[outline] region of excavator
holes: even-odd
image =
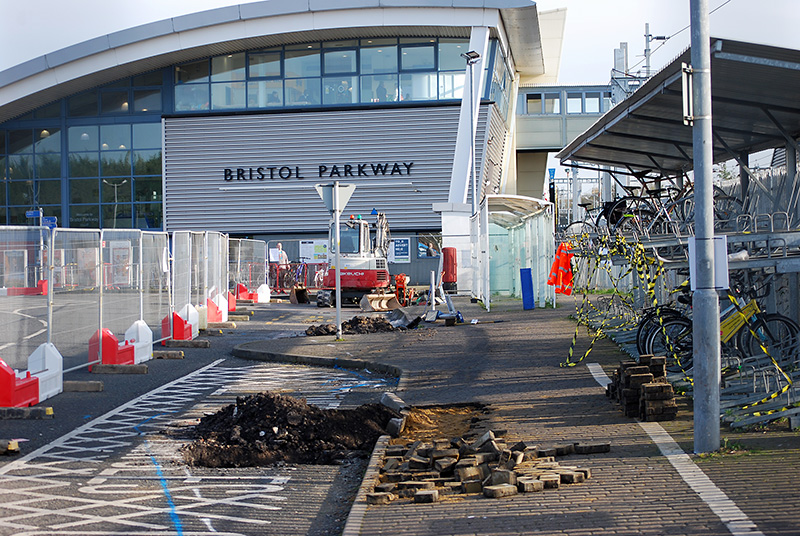
[[[356,303],[365,311],[388,311],[400,308],[396,295],[392,290],[387,261],[390,240],[389,227],[384,213],[373,211],[377,221],[371,224],[358,215],[352,215],[347,219],[340,222],[341,299],[343,303]],[[324,273],[322,287],[316,294],[317,307],[329,307],[335,304],[335,287],[336,271],[339,267],[330,266]],[[334,224],[332,221],[329,227],[329,255],[332,261],[336,249]]]

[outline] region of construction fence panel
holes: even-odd
[[[191,298],[190,303],[196,307],[205,306],[205,300],[207,292],[207,279],[206,275],[208,266],[208,262],[206,244],[206,237],[204,232],[191,232],[190,235],[191,246],[190,251],[191,255],[190,260],[190,278]]]
[[[102,231],[101,238],[102,277],[101,294],[101,327],[110,331],[120,341],[124,341],[126,332],[136,321],[141,319],[140,271],[141,255],[141,230],[110,229]]]
[[[266,283],[267,251],[267,242],[257,240],[229,238],[229,277],[231,282],[230,287],[231,292],[235,292],[236,287],[240,284],[245,286],[249,292],[256,292],[261,285]]]
[[[273,292],[279,294],[289,293],[295,285],[303,285],[310,289],[314,290],[322,287],[322,278],[329,265],[328,252],[327,253],[328,239],[296,240],[272,240],[267,243],[268,265],[267,282]],[[288,264],[281,264],[280,250],[286,254],[284,260],[288,260]]]
[[[52,264],[53,268],[52,287],[52,342],[63,358],[64,370],[86,365],[88,361],[89,342],[92,337],[99,332],[101,321],[101,230],[79,230],[58,228],[54,230]]]
[[[189,320],[184,311],[188,306],[192,305],[192,274],[193,270],[192,257],[192,233],[188,231],[177,231],[172,234],[172,289],[173,295],[174,311],[181,315],[184,320]]]
[[[229,256],[228,237],[223,233],[208,231],[206,235],[205,245],[206,249],[206,270],[205,299],[202,304],[211,307],[210,301],[218,308],[221,316],[217,321],[227,321],[228,313],[228,270]]]
[[[164,318],[169,316],[171,311],[169,249],[169,237],[168,233],[148,232],[143,232],[141,236],[140,286],[141,296],[141,318],[152,331],[154,340],[161,339],[161,323]]]
[[[43,227],[5,227],[0,227],[0,322],[3,326],[0,330],[0,358],[12,368],[22,370],[27,369],[27,357],[41,344],[48,341],[48,286],[45,282],[48,278],[47,269],[51,248],[51,230]]]

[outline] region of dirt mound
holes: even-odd
[[[181,449],[187,464],[210,467],[235,467],[269,465],[279,462],[313,464],[331,464],[352,456],[368,456],[389,420],[398,416],[393,410],[378,404],[364,405],[352,410],[324,410],[307,404],[303,399],[268,392],[237,398],[236,404],[229,405],[212,415],[204,417],[194,429],[198,439]]]
[[[365,317],[367,316],[355,316],[349,320],[342,322],[342,330],[343,334],[361,334],[381,332],[389,332],[397,330],[398,328],[393,327],[387,318],[383,316]],[[336,335],[336,326],[333,324],[324,324],[317,326],[313,325],[306,329],[305,333],[309,336]]]

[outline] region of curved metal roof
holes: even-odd
[[[784,145],[800,136],[800,51],[749,43],[712,38],[711,51],[712,118],[714,138],[714,162],[730,160],[734,155],[747,154]],[[681,63],[690,63],[690,50],[687,50],[557,154],[562,163],[573,161],[627,168],[632,172],[651,171],[671,176],[692,169],[692,127],[683,123]]]
[[[471,26],[489,26],[495,37],[507,38],[517,69],[525,74],[542,74],[544,69],[536,6],[532,0],[268,0],[209,10],[146,24],[95,38],[39,57],[0,72],[0,123],[60,98],[128,76],[199,58],[290,43],[371,37],[428,36],[469,38]]]

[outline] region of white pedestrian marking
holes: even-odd
[[[719,518],[733,536],[764,536],[758,528],[734,502],[705,475],[664,429],[656,422],[639,422],[640,427],[646,432],[682,478],[699,496]],[[600,365],[596,363],[588,363],[587,367],[601,387],[605,387],[612,382],[605,373]]]
[[[324,409],[340,406],[342,389],[365,384],[365,379],[346,371],[268,364],[261,364],[237,368],[220,366],[222,359],[108,412],[50,443],[0,468],[0,533],[43,536],[121,534],[132,535],[174,531],[172,515],[185,524],[194,522],[217,535],[261,534],[273,521],[268,518],[286,507],[288,498],[284,487],[292,478],[287,475],[225,475],[210,471],[194,472],[183,464],[173,441],[162,441],[161,434],[179,414],[189,409],[196,414],[206,407],[210,413],[242,396],[261,391],[293,392]],[[385,385],[381,379],[366,381],[370,387]],[[187,530],[183,534],[199,534],[196,529]],[[224,532],[216,527],[224,527],[235,531]]]

